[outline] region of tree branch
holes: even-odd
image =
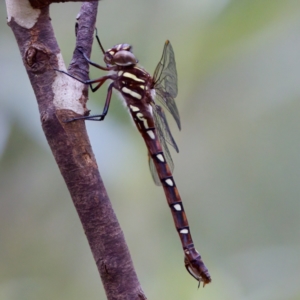
[[[107,299],[124,299],[137,300],[146,299],[137,278],[123,234],[113,210],[98,170],[97,164],[88,138],[84,122],[80,121],[68,123],[62,121],[86,113],[85,103],[87,99],[87,87],[65,75],[54,71],[54,68],[65,70],[65,66],[51,25],[48,6],[41,9],[33,9],[27,0],[7,0],[8,24],[14,32],[21,54],[26,69],[37,99],[43,130],[59,168],[68,188],[85,232],[107,295]],[[98,2],[83,3],[78,19],[78,25],[76,46],[82,47],[86,54],[90,55],[96,18]],[[88,65],[76,49],[75,50],[69,71],[81,78],[87,78],[88,70]]]

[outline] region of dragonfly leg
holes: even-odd
[[[86,61],[91,65],[102,70],[108,71],[114,69],[113,67],[104,67],[98,64],[91,61],[83,51],[79,48],[77,48],[80,53],[82,53],[83,56]]]
[[[84,84],[89,84],[89,82],[88,82],[89,80],[83,80],[74,76],[67,72],[62,70],[56,69],[54,68],[55,71],[62,73],[69,76],[70,77]]]
[[[107,114],[111,100],[112,94],[112,89],[114,86],[112,82],[109,86],[105,103],[102,114],[97,115],[85,116],[77,117],[63,122],[67,123],[75,121],[84,119],[85,120],[100,121],[104,120]],[[101,84],[97,89],[102,85],[104,81],[99,83],[100,84]]]
[[[105,51],[101,43],[98,35],[98,31],[96,27],[95,28],[95,36],[97,40],[98,44],[101,49],[102,53],[105,54]]]
[[[103,84],[106,80],[110,79],[114,79],[112,75],[106,75],[108,76],[104,76],[94,80],[89,80],[85,83],[88,84],[89,84],[92,91],[92,92],[96,92]],[[93,83],[98,83],[94,88],[92,85]]]
[[[85,84],[89,85],[92,91],[93,92],[97,91],[103,84],[106,80],[111,79],[112,79],[113,81],[114,77],[113,75],[108,75],[101,77],[97,79],[91,80],[83,80],[74,76],[67,72],[62,70],[54,69],[54,70],[67,75],[72,78],[84,84]],[[93,87],[92,84],[94,83],[98,83],[97,86]]]

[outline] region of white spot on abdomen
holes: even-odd
[[[148,130],[147,133],[151,139],[155,139],[155,135],[153,131],[152,130]]]
[[[172,179],[169,178],[165,180],[165,183],[170,186],[173,186],[174,185]]]
[[[182,209],[180,204],[176,204],[173,206],[176,211],[181,211]]]
[[[182,234],[188,234],[189,230],[187,229],[181,229],[179,232]]]
[[[144,118],[143,114],[139,112],[139,113],[136,114],[137,118],[141,121],[143,122],[145,130],[146,129],[150,128],[149,127],[148,124],[147,119]]]
[[[156,156],[159,161],[164,162],[165,162],[164,158],[162,154],[157,154]]]

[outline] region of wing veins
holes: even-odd
[[[181,129],[180,118],[178,110],[174,98],[178,95],[177,82],[177,74],[175,58],[174,52],[170,42],[166,41],[163,52],[162,56],[155,70],[153,78],[154,84],[154,88],[156,91],[157,100],[169,111],[175,120],[179,129]]]
[[[162,150],[164,154],[166,161],[169,166],[170,169],[172,173],[174,169],[174,165],[168,146],[168,144],[172,146],[178,153],[179,151],[178,147],[171,133],[164,113],[162,108],[158,105],[153,104],[152,106],[153,110],[153,116],[156,130],[159,141],[162,147]],[[154,159],[149,157],[149,165],[152,176],[153,179],[156,185],[161,185],[161,183],[154,164],[153,160]]]

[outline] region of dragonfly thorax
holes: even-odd
[[[113,48],[107,50],[104,55],[104,60],[106,64],[111,66],[115,65],[122,66],[129,66],[134,65],[138,63],[138,60],[137,60],[132,52],[132,48],[131,45],[127,44],[119,44],[112,47]]]

